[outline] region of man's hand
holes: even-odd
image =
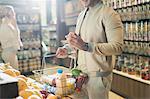
[[[66,48],[59,47],[56,52],[56,57],[59,58],[64,58],[68,57],[68,53]]]
[[[82,38],[75,33],[74,32],[70,32],[66,37],[67,41],[71,47],[72,46],[74,48],[78,48],[78,49],[86,51],[87,49],[86,44],[82,39]]]

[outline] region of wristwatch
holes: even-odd
[[[85,43],[84,47],[84,51],[88,51],[89,50],[89,46],[88,43]]]

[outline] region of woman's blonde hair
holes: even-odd
[[[14,14],[14,8],[12,6],[8,5],[0,5],[0,25],[2,23],[2,19],[5,17],[9,17],[10,16],[10,12],[13,12]]]

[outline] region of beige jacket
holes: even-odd
[[[2,46],[2,48],[3,50],[7,48],[15,48],[17,50],[18,48],[19,50],[22,45],[22,43],[20,39],[20,32],[18,28],[19,27],[15,27],[11,24],[9,19],[8,18],[4,18],[3,17],[2,22],[0,25],[0,42]]]
[[[81,27],[81,31],[80,33],[81,37],[84,41],[88,43],[89,47],[89,51],[85,51],[79,50],[78,59],[78,68],[84,71],[85,72],[105,71],[112,71],[113,67],[115,63],[115,55],[117,55],[121,53],[123,49],[123,26],[119,15],[111,8],[107,7],[100,3],[93,7],[90,7],[83,22],[83,25],[82,23],[83,17],[85,13],[85,10],[81,12],[79,16],[78,17],[76,29],[76,33],[79,34],[80,28]],[[81,23],[82,24],[82,28],[81,25]]]

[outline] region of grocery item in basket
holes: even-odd
[[[50,75],[46,76],[45,75],[41,77],[41,81],[45,83],[47,83],[53,86],[56,86],[56,81],[55,83],[56,75],[55,73],[54,75]]]
[[[75,68],[71,70],[72,75],[76,77],[78,77],[82,71],[78,69]]]
[[[83,84],[87,83],[88,79],[88,75],[85,73],[80,73],[80,74],[76,79],[76,91],[79,92],[81,91],[82,87]]]
[[[75,84],[76,80],[73,78],[67,78],[67,94],[71,94],[74,93],[75,88]]]
[[[52,93],[56,95],[61,95],[57,93],[58,91],[58,90],[62,93],[64,93],[63,95],[61,94],[62,96],[65,95],[72,94],[75,90],[75,85],[76,79],[72,77],[72,74],[67,72],[67,73],[65,72],[64,74],[63,70],[58,70],[58,73],[54,73],[51,75],[45,75],[41,76],[40,80],[43,84],[44,82],[42,89],[48,91],[50,93]],[[59,79],[64,77],[65,78],[65,82],[63,82],[63,79]],[[60,80],[59,81],[59,82],[56,81]],[[62,75],[63,73],[63,77]]]
[[[66,93],[68,94],[72,94],[74,92],[75,88],[75,81],[77,81],[73,78],[67,78],[67,87],[66,85],[67,89]],[[43,90],[46,90],[50,93],[56,94],[56,87],[52,86],[48,84],[43,84]]]
[[[67,78],[65,74],[65,72],[64,74],[62,69],[58,69],[57,72],[56,85],[56,94],[59,95],[66,95],[67,93]]]

